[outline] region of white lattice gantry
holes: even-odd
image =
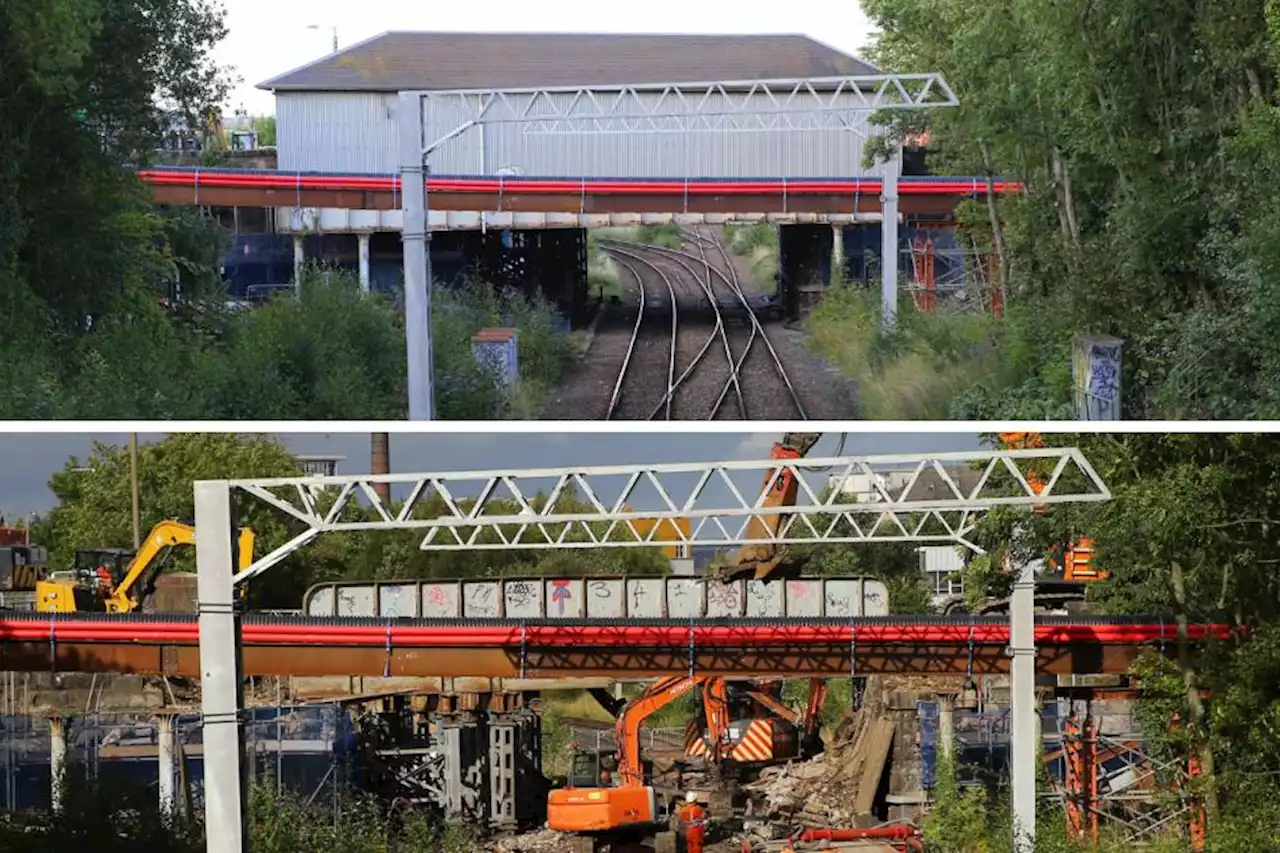
[[[524,133],[622,133],[844,129],[859,130],[849,119],[852,115],[886,109],[925,109],[958,105],[958,99],[940,74],[921,73],[698,83],[489,90],[457,90],[415,93],[428,110],[451,116],[464,125],[522,123]]]
[[[1077,448],[785,460],[447,472],[428,474],[277,479],[236,482],[232,485],[298,521],[306,528],[290,542],[256,562],[239,577],[254,576],[323,532],[406,529],[425,530],[422,549],[440,551],[628,547],[881,542],[955,543],[979,551],[968,539],[982,511],[1001,506],[1025,507],[1110,499],[1108,489]],[[797,498],[792,507],[765,507],[766,496],[788,476],[795,478]],[[384,504],[374,487],[388,482],[406,496],[392,505]],[[1037,493],[1027,475],[1036,471],[1043,486]]]

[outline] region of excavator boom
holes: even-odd
[[[138,594],[139,589],[144,588],[152,570],[161,554],[173,546],[195,544],[196,531],[194,527],[177,521],[165,520],[156,524],[148,534],[137,554],[133,556],[119,581],[114,583],[104,599],[100,599],[101,605],[109,613],[129,613],[141,607],[142,596]],[[79,609],[76,602],[76,584],[63,581],[49,581],[38,584],[37,609],[46,612],[73,612]],[[252,565],[255,542],[255,536],[252,530],[243,527],[237,541],[238,560],[241,571]]]
[[[759,581],[773,574],[786,559],[787,551],[784,547],[770,543],[745,546],[739,550],[734,563],[722,570],[722,575],[729,579],[750,575]],[[766,491],[762,507],[783,507],[794,506],[798,492],[799,484],[795,475],[791,470],[770,469],[765,475],[762,487]],[[780,442],[773,444],[771,459],[791,460],[804,458],[821,438],[821,433],[786,433]],[[774,513],[750,517],[747,533],[754,538],[770,538],[777,532],[783,515]]]

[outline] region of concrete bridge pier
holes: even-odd
[[[177,774],[175,761],[176,745],[176,735],[175,716],[171,714],[160,714],[156,720],[159,805],[161,815],[166,821],[176,816],[177,799],[175,794]]]
[[[62,716],[50,717],[50,739],[51,805],[55,812],[62,811],[65,799],[67,768],[67,755],[68,747],[66,733],[66,721]]]
[[[293,240],[294,256],[294,280],[295,290],[299,289],[303,269],[306,261],[305,252],[305,240],[304,235],[299,234],[294,236]]]
[[[832,225],[833,246],[832,251],[832,280],[837,279],[843,283],[848,283],[845,266],[845,241],[844,227],[840,225]]]
[[[821,301],[822,295],[831,279],[834,236],[831,226],[811,224],[797,224],[779,226],[779,249],[780,295],[785,313],[792,319],[798,319],[806,314]]]
[[[371,232],[358,232],[357,237],[358,269],[359,281],[362,291],[368,294],[371,286],[371,264],[370,260]]]

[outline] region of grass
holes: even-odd
[[[590,294],[605,300],[621,297],[624,292],[619,269],[613,260],[598,244],[598,232],[588,232],[588,287]]]
[[[613,718],[584,690],[567,690],[543,692],[541,702],[542,748],[543,752],[542,767],[544,774],[551,778],[568,773],[570,761],[569,719],[584,719],[611,722]]]
[[[681,249],[684,242],[678,226],[673,223],[659,225],[644,225],[635,230],[635,242],[672,249]]]
[[[730,225],[726,227],[730,251],[749,260],[753,280],[760,291],[769,296],[776,292],[779,257],[778,233],[776,227],[764,221],[745,225]]]
[[[960,398],[998,372],[998,353],[994,344],[996,328],[990,316],[939,311],[932,314],[919,314],[908,297],[900,305],[897,329],[888,335],[881,331],[879,296],[855,286],[835,286],[826,293],[823,303],[811,313],[806,324],[811,347],[856,382],[860,416],[867,419],[950,419]]]

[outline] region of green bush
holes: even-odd
[[[1001,356],[998,344],[1000,329],[988,315],[940,311],[930,314],[918,313],[908,297],[900,304],[897,327],[888,334],[882,330],[879,296],[850,284],[832,287],[806,321],[810,346],[856,382],[860,415],[869,419],[945,419],[952,416],[967,394],[997,372]]]
[[[149,296],[132,296],[126,309],[106,316],[80,337],[56,339],[22,327],[0,341],[0,360],[7,368],[0,379],[0,417],[66,419],[278,419],[282,420],[401,419],[406,415],[405,343],[401,313],[387,299],[362,293],[354,275],[313,265],[303,275],[298,298],[285,294],[252,311],[229,309],[216,297],[168,311]],[[438,416],[445,419],[533,418],[574,357],[569,337],[556,328],[556,311],[543,300],[530,302],[517,295],[499,295],[482,283],[457,291],[437,290],[432,304]],[[514,326],[520,333],[520,382],[507,390],[473,359],[470,338],[481,327]]]
[[[633,238],[636,242],[673,249],[681,249],[684,241],[679,226],[673,223],[661,225],[643,225],[636,230]]]
[[[266,777],[251,784],[248,800],[248,834],[254,853],[476,853],[484,848],[475,832],[457,822],[437,819],[425,812],[412,810],[390,813],[372,797],[354,792],[322,797],[313,802],[291,789],[278,790],[274,780]],[[0,819],[0,850],[21,850],[25,853],[136,853],[201,853],[206,845],[200,820],[170,819],[162,815],[155,802],[155,792],[143,786],[113,786],[107,790],[69,775],[65,808],[59,815],[48,811],[11,813]]]
[[[777,281],[776,277],[779,267],[779,240],[777,228],[770,223],[761,221],[747,225],[733,225],[725,227],[732,252],[749,260],[753,279],[760,290],[767,294],[775,293]]]

